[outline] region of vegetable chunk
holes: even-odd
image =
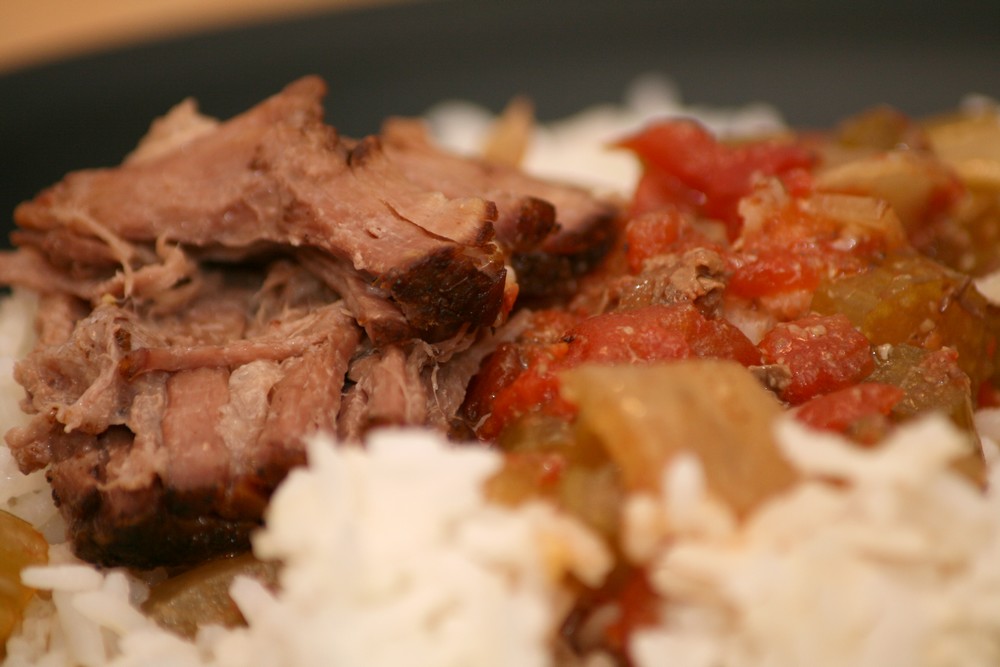
[[[739,363],[721,360],[688,360],[645,366],[581,366],[562,375],[565,396],[578,405],[580,425],[600,439],[621,470],[625,487],[632,491],[657,491],[665,464],[687,451],[701,459],[709,488],[741,518],[769,498],[792,485],[797,475],[778,450],[772,432],[773,421],[783,412],[780,403]]]
[[[4,645],[19,623],[23,613],[34,592],[31,588],[24,586],[20,580],[20,573],[25,567],[44,564],[48,559],[48,545],[44,537],[27,522],[4,511],[0,511],[0,658],[4,655]]]

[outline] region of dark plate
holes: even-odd
[[[968,92],[1000,97],[1000,3],[995,0],[916,0],[892,3],[884,0],[812,3],[807,0],[752,2],[714,0],[653,2],[636,0],[442,0],[328,14],[155,43],[15,72],[0,78],[0,206],[8,225],[12,207],[71,169],[117,163],[147,128],[149,121],[186,96],[198,97],[205,112],[225,118],[245,108],[302,74],[319,73],[331,83],[327,118],[348,135],[373,131],[386,114],[419,114],[441,98],[468,98],[498,109],[516,92],[532,96],[543,119],[558,117],[595,102],[619,100],[628,81],[651,70],[672,76],[689,102],[731,105],[763,100],[774,103],[794,125],[821,126],[872,104],[889,103],[917,116],[952,108]]]

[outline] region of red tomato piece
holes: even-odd
[[[621,146],[631,149],[643,159],[648,178],[641,183],[633,207],[634,212],[649,210],[646,206],[656,206],[668,201],[683,208],[694,207],[700,214],[723,221],[727,225],[732,239],[738,235],[741,223],[737,208],[739,200],[750,192],[757,177],[790,175],[793,185],[800,186],[803,182],[803,171],[815,165],[815,155],[810,151],[793,143],[763,140],[735,146],[722,145],[700,124],[687,120],[671,120],[651,125],[639,133],[620,142]]]
[[[892,385],[880,383],[863,383],[813,398],[802,405],[795,411],[795,417],[800,421],[816,429],[845,433],[865,419],[887,417],[895,406],[904,396],[904,391],[900,388]]]
[[[694,248],[709,248],[723,255],[728,255],[728,248],[723,248],[694,227],[687,215],[675,206],[670,205],[630,219],[625,226],[625,255],[629,271],[633,274],[641,273],[647,260],[657,256],[673,253],[681,253]]]
[[[707,318],[691,304],[651,306],[602,314],[582,321],[569,329],[560,342],[546,345],[503,345],[486,362],[471,387],[463,411],[472,422],[483,420],[477,430],[479,437],[489,439],[498,436],[505,426],[521,416],[536,410],[553,417],[568,418],[575,414],[575,408],[560,396],[558,372],[586,362],[605,363],[643,363],[696,357],[732,359],[748,366],[761,363],[761,353],[740,330],[726,320]]]
[[[853,239],[845,245],[843,235],[843,221],[824,212],[822,208],[809,205],[809,200],[790,198],[766,206],[756,226],[744,229],[735,255],[734,268],[727,289],[734,295],[753,299],[803,289],[813,293],[823,278],[859,273],[883,258],[890,240],[879,234]]]
[[[509,418],[518,415],[522,405],[536,404],[558,394],[558,386],[553,378],[539,376],[538,370],[547,368],[566,354],[567,346],[559,339],[581,318],[566,311],[552,309],[537,311],[532,315],[529,326],[522,334],[518,343],[502,343],[481,365],[478,372],[468,386],[462,409],[463,416],[474,424],[485,421],[482,426],[492,437],[498,434],[500,426],[496,426],[496,433],[490,430],[494,421],[501,425]],[[532,368],[536,369],[532,375],[521,379]]]
[[[570,418],[575,412],[575,408],[560,396],[558,380],[552,370],[559,365],[568,348],[564,342],[552,345],[534,345],[521,348],[511,345],[503,346],[486,360],[479,374],[472,384],[463,409],[466,415],[473,421],[483,420],[476,432],[481,438],[490,439],[497,437],[505,426],[516,418],[533,410],[540,409],[547,415]]]
[[[866,378],[875,369],[870,341],[854,327],[845,315],[839,313],[829,316],[812,315],[790,322],[778,324],[762,338],[759,348],[765,363],[786,365],[791,373],[791,380],[781,391],[782,398],[793,404],[799,404],[813,397],[850,386]]]
[[[795,197],[804,197],[809,195],[813,190],[813,177],[812,173],[809,169],[802,167],[787,170],[781,174],[781,180],[790,196]]]
[[[751,299],[799,289],[814,291],[820,282],[820,274],[816,262],[798,253],[786,250],[771,250],[755,255],[752,260],[740,263],[733,273],[727,285],[732,294]]]
[[[655,305],[635,309],[611,312],[585,320],[569,331],[566,339],[569,344],[566,362],[573,365],[587,361],[610,363],[617,362],[633,363],[697,357],[731,359],[746,365],[759,364],[761,359],[759,352],[740,330],[726,320],[706,318],[697,308],[689,304]]]
[[[497,395],[527,370],[527,363],[522,348],[510,343],[503,343],[481,364],[477,374],[469,386],[463,406],[463,412],[474,423],[490,412]]]
[[[685,186],[679,179],[667,172],[647,166],[644,170],[633,194],[629,210],[630,217],[634,217],[664,209],[676,208],[688,213],[696,213],[706,203],[704,194]]]
[[[671,206],[660,211],[632,218],[625,227],[626,258],[630,272],[635,274],[641,271],[646,260],[655,256],[670,252],[680,236],[683,219],[679,211]]]

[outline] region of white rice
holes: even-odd
[[[23,290],[15,290],[11,296],[0,299],[0,433],[4,433],[12,427],[25,423],[27,418],[19,407],[24,391],[13,378],[12,374],[15,361],[27,354],[34,342],[32,323],[37,303],[35,295]],[[21,474],[8,448],[4,444],[0,448],[0,508],[30,522],[41,529],[51,541],[60,541],[64,533],[64,526],[52,501],[49,489],[42,471],[26,476]]]
[[[677,466],[665,472],[662,498],[632,498],[626,514],[632,531],[641,531],[645,544],[658,535],[660,544],[634,556],[650,565],[654,588],[667,599],[659,627],[638,633],[633,646],[638,664],[648,667],[659,665],[709,666],[790,665],[873,667],[886,665],[963,666],[1000,665],[1000,468],[991,469],[990,490],[985,494],[947,465],[963,453],[962,436],[943,418],[933,417],[902,428],[876,451],[858,449],[837,436],[813,433],[787,418],[778,425],[778,437],[787,456],[807,477],[795,489],[761,508],[745,523],[721,522],[727,529],[709,532],[685,518],[719,510],[699,485],[678,500],[670,491],[684,480]]]
[[[598,586],[612,563],[607,549],[580,523],[539,502],[513,510],[493,506],[482,497],[481,482],[502,463],[498,454],[484,448],[455,446],[425,431],[394,430],[375,433],[362,451],[318,437],[309,444],[309,466],[291,474],[275,495],[253,548],[260,557],[284,560],[277,594],[250,579],[237,579],[231,594],[248,620],[247,628],[204,627],[192,642],[169,634],[136,610],[147,593],[145,584],[121,571],[100,572],[71,557],[42,474],[21,476],[5,447],[0,447],[0,506],[44,527],[52,543],[49,566],[25,570],[23,581],[50,594],[34,598],[19,633],[9,641],[5,666],[291,665],[472,667],[553,665],[552,640],[569,604],[568,577]],[[802,482],[740,523],[707,494],[698,460],[682,457],[664,472],[661,497],[634,496],[626,501],[624,549],[633,561],[649,565],[654,588],[665,597],[660,624],[636,634],[632,647],[638,667],[997,665],[1000,657],[1000,466],[990,465],[990,491],[983,494],[949,468],[960,437],[949,424],[933,417],[904,428],[880,450],[862,451],[836,436],[814,434],[786,419],[777,426],[786,456],[804,473]],[[694,115],[721,132],[767,131],[781,126],[779,115],[764,105],[726,113],[686,107],[663,79],[644,79],[631,88],[623,105],[597,108],[543,128],[532,147],[526,166],[537,173],[627,193],[639,172],[630,156],[605,151],[605,145],[655,116]],[[4,430],[22,419],[15,407],[23,392],[9,377],[10,366],[30,345],[31,297],[20,293],[0,304],[0,422]],[[446,144],[467,151],[476,151],[490,118],[483,110],[451,102],[428,113],[435,131]],[[1000,410],[981,410],[976,418],[991,453],[1000,437]],[[588,665],[609,664],[597,654]],[[830,475],[847,483],[832,486]]]
[[[540,503],[509,509],[486,503],[481,483],[503,463],[498,453],[479,447],[456,447],[432,432],[394,429],[373,434],[364,450],[317,438],[308,445],[309,468],[292,473],[272,500],[266,515],[267,527],[254,537],[254,550],[261,558],[281,560],[280,592],[274,595],[253,579],[238,578],[231,592],[249,622],[247,629],[205,628],[194,643],[178,639],[136,611],[131,602],[143,595],[143,587],[120,572],[101,573],[80,564],[28,568],[22,578],[28,585],[52,592],[52,603],[37,602],[21,636],[10,641],[8,665],[40,664],[46,651],[59,655],[57,664],[137,666],[168,664],[233,666],[320,665],[507,666],[541,667],[550,664],[551,642],[568,608],[565,580],[569,574],[590,585],[598,585],[611,567],[611,557],[604,545],[577,522]],[[59,623],[53,627],[43,615],[54,612]]]

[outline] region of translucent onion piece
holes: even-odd
[[[44,537],[27,522],[4,511],[0,511],[0,658],[4,653],[3,647],[19,623],[24,610],[33,595],[33,590],[21,584],[20,573],[25,567],[46,564],[48,557],[48,545]]]
[[[687,360],[647,366],[582,366],[563,375],[564,393],[579,406],[579,424],[600,439],[621,471],[624,486],[630,491],[657,491],[665,464],[682,452],[692,453],[702,461],[709,490],[740,516],[744,516],[763,501],[793,484],[796,474],[778,450],[772,434],[773,420],[783,412],[776,398],[762,386],[748,370],[737,363],[718,360]]]

